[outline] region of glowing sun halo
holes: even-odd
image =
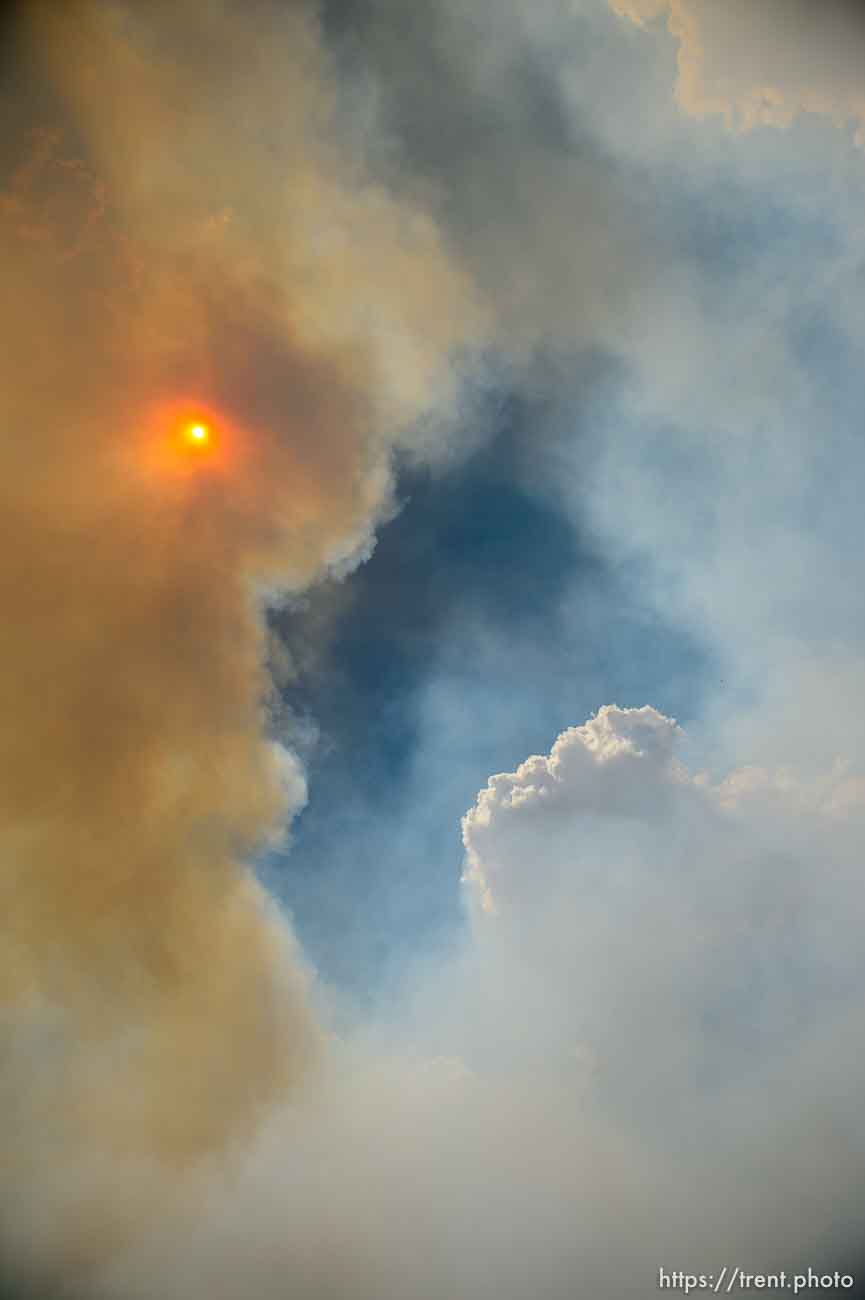
[[[138,464],[162,477],[182,482],[210,482],[214,475],[221,476],[235,466],[236,439],[234,430],[222,411],[200,400],[181,397],[158,400],[144,413],[141,426]]]

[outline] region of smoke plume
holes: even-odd
[[[320,1047],[294,943],[243,864],[291,811],[284,753],[267,735],[268,680],[259,591],[297,588],[364,553],[376,518],[389,506],[389,448],[448,386],[450,351],[474,336],[481,314],[428,218],[365,180],[363,160],[340,133],[332,84],[312,16],[298,7],[277,17],[263,5],[254,24],[233,5],[81,5],[32,5],[18,31],[17,59],[31,79],[11,88],[19,120],[26,98],[30,129],[7,143],[11,165],[0,203],[4,287],[0,586],[4,607],[0,789],[2,933],[0,988],[3,1021],[2,1230],[13,1264],[32,1256],[45,1277],[102,1263],[158,1188],[146,1170],[180,1171],[248,1136],[266,1106],[297,1092],[314,1068]],[[184,436],[190,421],[205,422],[208,445],[195,449]],[[120,1197],[110,1191],[124,1162],[132,1172]]]

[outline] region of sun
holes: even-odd
[[[199,421],[188,424],[185,431],[188,442],[195,446],[204,447],[209,443],[211,435],[209,426],[205,423]]]
[[[146,469],[151,469],[165,479],[173,479],[181,483],[207,483],[236,469],[238,462],[238,429],[225,410],[198,395],[156,399],[143,413],[137,459]]]

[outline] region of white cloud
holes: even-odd
[[[524,855],[523,833],[536,834],[540,818],[548,835],[551,827],[583,815],[653,816],[676,776],[672,751],[677,725],[650,707],[630,710],[606,705],[583,726],[567,729],[555,742],[549,756],[531,756],[513,773],[494,775],[463,822],[463,837],[467,858],[467,878],[480,888],[486,907],[492,905],[496,891],[487,873],[505,874],[504,890],[509,889],[508,874]]]
[[[464,820],[468,885],[485,906],[476,919],[476,939],[514,1000],[516,989],[534,987],[551,1038],[579,1037],[597,1061],[611,1097],[641,1123],[676,1125],[676,1106],[710,1092],[738,1088],[758,1070],[777,1069],[784,1056],[803,1050],[818,1028],[834,1018],[854,989],[864,994],[858,938],[865,915],[865,893],[860,876],[862,818],[861,777],[842,761],[817,780],[791,765],[781,770],[750,768],[734,771],[718,784],[688,772],[675,758],[676,725],[652,709],[626,710],[607,707],[585,726],[563,732],[547,757],[533,757],[512,773],[494,776]],[[481,983],[490,976],[478,962]]]

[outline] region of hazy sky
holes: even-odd
[[[0,1267],[15,1293],[94,1300],[626,1300],[655,1295],[659,1269],[845,1272],[865,1288],[864,958],[865,612],[860,594],[865,476],[860,389],[865,345],[865,17],[850,0],[243,0],[31,0],[4,14],[0,151],[0,464],[3,732],[0,741]]]

